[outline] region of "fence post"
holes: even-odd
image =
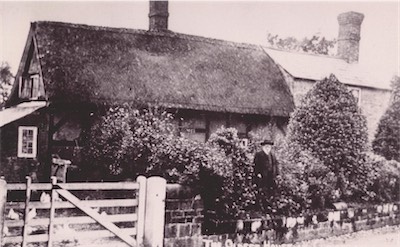
[[[145,224],[144,239],[144,245],[147,247],[163,247],[165,212],[166,185],[166,179],[159,177],[151,177],[147,179],[146,198]]]
[[[5,217],[5,209],[7,197],[7,184],[3,177],[1,177],[0,180],[0,246],[2,245],[3,239],[3,233]]]
[[[138,204],[137,213],[138,218],[137,223],[137,236],[136,234],[137,242],[137,246],[143,246],[144,236],[145,217],[146,201],[146,181],[146,177],[142,176],[138,176],[137,178],[137,182],[139,185],[139,189],[137,195]]]
[[[53,245],[53,240],[54,232],[53,234],[54,228],[55,209],[55,198],[57,194],[55,186],[57,183],[57,177],[53,176],[51,178],[52,189],[51,190],[51,195],[50,214],[49,218],[48,237],[48,247],[52,247]]]
[[[27,246],[28,228],[28,221],[29,221],[28,217],[29,211],[29,207],[31,196],[31,185],[32,181],[30,177],[28,175],[26,178],[26,193],[25,204],[24,221],[23,232],[22,247],[26,247]]]

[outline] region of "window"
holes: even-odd
[[[18,136],[18,157],[31,158],[35,158],[37,154],[37,127],[29,126],[21,126],[19,127]]]
[[[39,74],[33,74],[28,77],[23,77],[21,81],[21,86],[20,97],[26,99],[36,99],[43,95],[42,89],[40,86]]]
[[[356,100],[358,106],[362,105],[361,104],[361,89],[359,88],[352,87],[348,87],[349,92],[353,95]]]
[[[180,124],[180,133],[183,137],[200,142],[206,142],[207,134],[206,118],[204,114],[196,114],[198,115],[191,114],[187,114]]]

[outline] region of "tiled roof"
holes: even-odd
[[[384,81],[376,76],[373,71],[361,66],[360,64],[350,64],[339,58],[327,56],[293,52],[283,51],[270,48],[264,48],[267,54],[284,69],[295,78],[299,78],[313,80],[321,80],[331,74],[334,74],[340,82],[351,85],[369,87],[383,89],[390,89],[390,85],[389,82]]]

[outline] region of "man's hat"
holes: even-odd
[[[260,143],[262,146],[267,145],[274,145],[273,141],[269,140],[264,140]]]

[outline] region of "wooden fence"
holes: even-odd
[[[49,246],[100,246],[104,245],[113,246],[162,246],[164,218],[159,215],[164,214],[165,186],[165,180],[158,177],[149,178],[139,177],[137,182],[89,183],[63,183],[57,184],[56,179],[52,177],[52,183],[34,183],[28,178],[26,184],[6,184],[0,180],[0,186],[6,187],[7,195],[6,203],[1,203],[4,196],[0,192],[0,215],[4,215],[0,221],[0,226],[4,233],[0,237],[2,246]]]

